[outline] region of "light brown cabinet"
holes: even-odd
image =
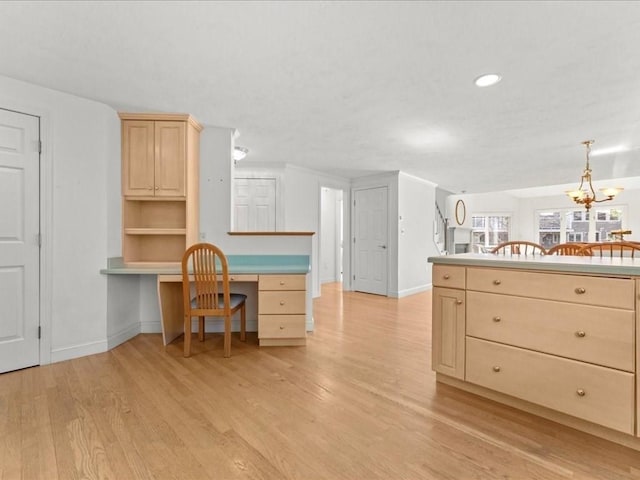
[[[260,275],[258,287],[259,292],[258,313],[258,334],[260,346],[283,346],[304,345],[306,341],[306,275]]]
[[[639,339],[637,302],[640,297],[640,281],[634,275],[570,273],[509,268],[481,267],[477,262],[471,265],[434,264],[433,271],[432,367],[438,374],[438,380],[539,414],[560,422],[639,448],[640,444],[626,436],[640,436],[640,387],[637,382],[638,346]]]
[[[191,116],[184,114],[142,114],[120,113],[122,124],[123,257],[125,264],[150,263],[178,263],[185,249],[198,241],[199,217],[199,135],[202,128]]]
[[[123,195],[129,197],[135,196],[184,197],[186,193],[186,172],[187,160],[186,135],[187,121],[123,120],[122,127]]]

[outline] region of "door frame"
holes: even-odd
[[[333,181],[328,178],[323,178],[318,182],[317,199],[318,203],[317,208],[317,232],[316,239],[317,261],[316,265],[320,265],[320,253],[322,230],[322,188],[327,188],[342,191],[342,232],[343,236],[342,259],[342,287],[343,291],[347,291],[351,290],[352,281],[351,280],[351,252],[352,248],[351,241],[351,208],[348,207],[351,204],[352,192],[349,184]],[[320,270],[318,266],[314,275],[314,281],[317,286],[317,294],[320,295],[321,282],[320,279]]]
[[[39,365],[51,364],[51,356],[52,295],[53,275],[52,225],[53,213],[53,176],[52,125],[51,114],[43,108],[27,104],[5,97],[0,97],[0,108],[29,116],[39,117],[40,123],[40,141],[42,145],[39,173],[40,177],[39,200],[40,217],[39,222],[41,239],[40,254],[39,303],[40,343],[39,347],[40,359]]]
[[[337,278],[341,277],[344,284],[345,276],[345,256],[344,252],[345,248],[344,244],[346,239],[345,232],[345,197],[346,193],[344,188],[337,187],[320,184],[320,195],[319,204],[320,206],[318,236],[318,250],[319,266],[323,259],[322,244],[323,233],[322,208],[323,188],[341,193],[342,208],[340,212],[341,214],[341,219],[336,217],[334,241],[335,253],[333,260],[335,270],[334,281],[338,281]],[[338,209],[334,203],[333,207],[336,214],[338,213]],[[342,236],[342,245],[340,245],[340,233]],[[322,278],[318,278],[321,285],[322,283]]]

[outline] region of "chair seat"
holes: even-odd
[[[247,295],[235,293],[230,293],[230,309],[233,309],[238,306],[247,299]],[[223,294],[218,294],[217,308],[222,309],[224,308],[224,301]],[[196,310],[198,307],[195,296],[191,301],[191,307]]]

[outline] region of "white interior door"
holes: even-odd
[[[388,281],[387,269],[388,261],[388,219],[387,186],[354,191],[354,222],[355,226],[354,239],[354,249],[355,253],[354,266],[354,290],[383,295],[387,295]]]
[[[234,178],[234,231],[275,231],[276,227],[276,182],[275,178]]]
[[[0,373],[39,364],[39,236],[39,119],[32,116],[0,109]]]

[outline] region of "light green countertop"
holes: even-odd
[[[305,274],[310,272],[310,259],[308,255],[227,255],[229,274]],[[156,264],[124,265],[122,257],[108,258],[106,269],[99,270],[103,274],[145,274],[168,275],[181,273],[181,268],[179,264],[160,265]]]
[[[478,266],[496,268],[511,268],[548,271],[580,273],[585,273],[634,276],[640,276],[640,259],[626,258],[568,256],[544,255],[513,255],[464,253],[452,255],[429,257],[428,262],[435,264],[470,266]]]

